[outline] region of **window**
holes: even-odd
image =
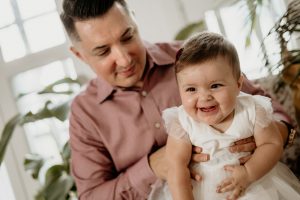
[[[2,14],[0,21],[0,44],[4,61],[8,62],[18,58],[24,57],[26,55],[47,49],[64,43],[66,40],[59,18],[54,0],[45,0],[41,1],[37,0],[2,0],[0,11]]]
[[[12,81],[12,87],[16,97],[22,94],[30,94],[20,98],[17,102],[18,110],[22,113],[26,113],[30,111],[35,112],[42,108],[47,101],[50,100],[54,103],[58,103],[63,102],[69,99],[69,95],[55,95],[51,94],[47,95],[38,95],[35,93],[29,93],[39,91],[48,85],[65,77],[70,77],[74,79],[76,78],[76,73],[74,70],[72,59],[67,59],[65,60],[59,60],[40,67],[35,68],[19,74],[14,77]],[[62,148],[68,138],[67,122],[61,122],[56,119],[45,119],[37,122],[25,124],[24,127],[28,140],[29,146],[32,153],[40,154],[45,158],[52,158],[56,160],[60,158],[58,150]],[[66,85],[62,87],[70,87]]]
[[[3,112],[0,112],[0,117],[5,122],[18,112],[24,113],[30,111],[34,112],[40,109],[46,101],[50,99],[53,103],[58,103],[70,98],[68,95],[45,95],[45,96],[30,94],[18,99],[17,96],[24,93],[35,92],[56,81],[65,77],[76,78],[77,74],[74,61],[68,50],[69,44],[58,14],[57,3],[61,3],[60,0],[1,0],[0,13],[0,90],[2,93],[0,100],[0,106]],[[29,152],[39,154],[48,160],[47,165],[60,162],[60,158],[59,151],[68,139],[68,122],[62,122],[56,119],[47,119],[36,122],[27,124],[15,133],[9,146],[12,150],[6,156],[14,159],[6,159],[5,163],[7,168],[2,167],[0,170],[1,176],[7,171],[10,177],[15,197],[15,199],[20,199],[29,200],[33,199],[39,186],[24,169],[23,162],[25,154]],[[71,86],[63,85],[56,90],[60,90]],[[0,189],[0,196],[2,197],[4,191]]]
[[[258,26],[255,27],[253,32],[251,36],[251,42],[249,46],[245,48],[247,31],[245,27],[245,20],[248,16],[249,10],[245,5],[245,1],[236,1],[236,3],[222,6],[217,9],[211,10],[205,13],[205,18],[208,29],[215,32],[220,33],[226,36],[235,46],[239,55],[241,67],[242,71],[246,74],[249,79],[253,79],[260,78],[267,75],[268,73],[267,69],[264,66],[262,58],[263,54],[257,52],[262,52],[261,43],[266,35],[273,25],[276,19],[283,13],[284,9],[284,5],[283,1],[276,1],[270,0],[270,2],[265,1],[261,9],[260,16],[258,20],[257,19]],[[271,39],[267,41],[264,41],[265,47],[267,51],[274,51],[274,43]]]

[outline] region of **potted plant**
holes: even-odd
[[[300,0],[294,0],[289,4],[287,9],[285,13],[279,19],[274,25],[266,37],[265,40],[273,36],[276,38],[276,43],[279,48],[279,58],[274,64],[270,59],[271,54],[264,54],[265,64],[268,68],[270,72],[278,72],[278,81],[274,88],[275,92],[278,92],[284,85],[288,85],[291,90],[293,99],[293,103],[295,110],[295,117],[299,127],[300,123],[300,50],[299,46],[300,30]]]
[[[30,171],[32,177],[37,180],[43,176],[44,182],[35,197],[36,200],[70,200],[77,199],[75,184],[70,174],[69,164],[70,152],[69,144],[68,141],[60,151],[61,162],[50,166],[47,165],[47,159],[43,158],[39,155],[35,154],[25,154],[24,163],[25,170]],[[49,85],[40,91],[36,92],[37,95],[51,94],[58,95],[69,95],[70,98],[64,102],[58,105],[54,105],[51,101],[47,101],[44,105],[38,112],[34,113],[30,111],[24,114],[18,113],[7,122],[2,132],[0,140],[0,166],[3,161],[7,146],[9,143],[12,135],[16,126],[20,125],[21,126],[25,124],[49,118],[55,118],[61,121],[65,121],[68,117],[70,102],[72,100],[72,96],[78,92],[78,86],[77,90],[72,87],[64,91],[55,91],[55,87],[62,84],[74,85],[75,84],[80,86],[86,79],[81,77],[75,80],[68,78],[61,79]],[[41,173],[41,168],[46,168],[46,173]],[[21,98],[28,94],[22,94],[17,98]]]

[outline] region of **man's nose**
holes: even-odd
[[[117,66],[119,66],[126,67],[130,65],[132,57],[131,59],[131,57],[128,52],[128,49],[125,47],[119,47],[115,49],[115,57]]]

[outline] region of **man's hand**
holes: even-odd
[[[193,146],[192,151],[193,149],[191,161],[194,162],[204,162],[209,160],[210,159],[209,154],[206,154],[202,153],[202,149],[201,147]]]
[[[230,152],[234,153],[243,152],[255,152],[253,151],[257,148],[256,147],[255,141],[253,136],[237,141],[229,148]],[[247,156],[239,158],[240,163],[243,164],[245,163],[251,158],[252,154]]]
[[[165,157],[165,151],[166,149],[164,145],[163,147],[162,147],[153,153],[149,156],[149,164],[152,170],[157,177],[161,179],[166,180],[167,176],[167,172],[169,167],[168,164],[167,160]]]
[[[167,160],[165,157],[165,147],[166,146],[162,147],[155,152],[150,155],[149,158],[149,164],[152,170],[157,177],[161,179],[166,180],[168,169],[169,168]],[[202,153],[202,148],[193,146],[193,150],[191,160],[193,162],[204,162],[209,160],[209,155],[207,154]],[[191,171],[191,177],[196,180],[198,181],[201,180],[201,176],[193,171]]]

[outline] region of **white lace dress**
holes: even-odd
[[[204,153],[210,154],[210,161],[194,164],[190,166],[201,174],[204,179],[200,182],[192,181],[193,187],[194,199],[199,200],[211,200],[226,199],[227,193],[216,193],[216,188],[219,183],[228,176],[223,167],[228,164],[239,164],[238,158],[247,154],[243,153],[230,153],[228,147],[234,142],[243,138],[249,137],[253,135],[254,126],[265,126],[269,124],[272,119],[272,109],[270,99],[262,96],[253,96],[241,93],[238,98],[233,121],[225,133],[221,133],[209,126],[203,123],[195,122],[192,118],[187,115],[182,106],[167,109],[163,112],[163,116],[168,134],[183,139],[189,139],[193,145],[202,147]],[[300,185],[299,181],[289,169],[283,163],[278,163],[269,173],[248,187],[244,195],[238,199],[245,200],[256,200],[260,199],[265,200],[300,200]],[[172,198],[166,182],[155,183],[148,199],[155,200],[171,200]]]

